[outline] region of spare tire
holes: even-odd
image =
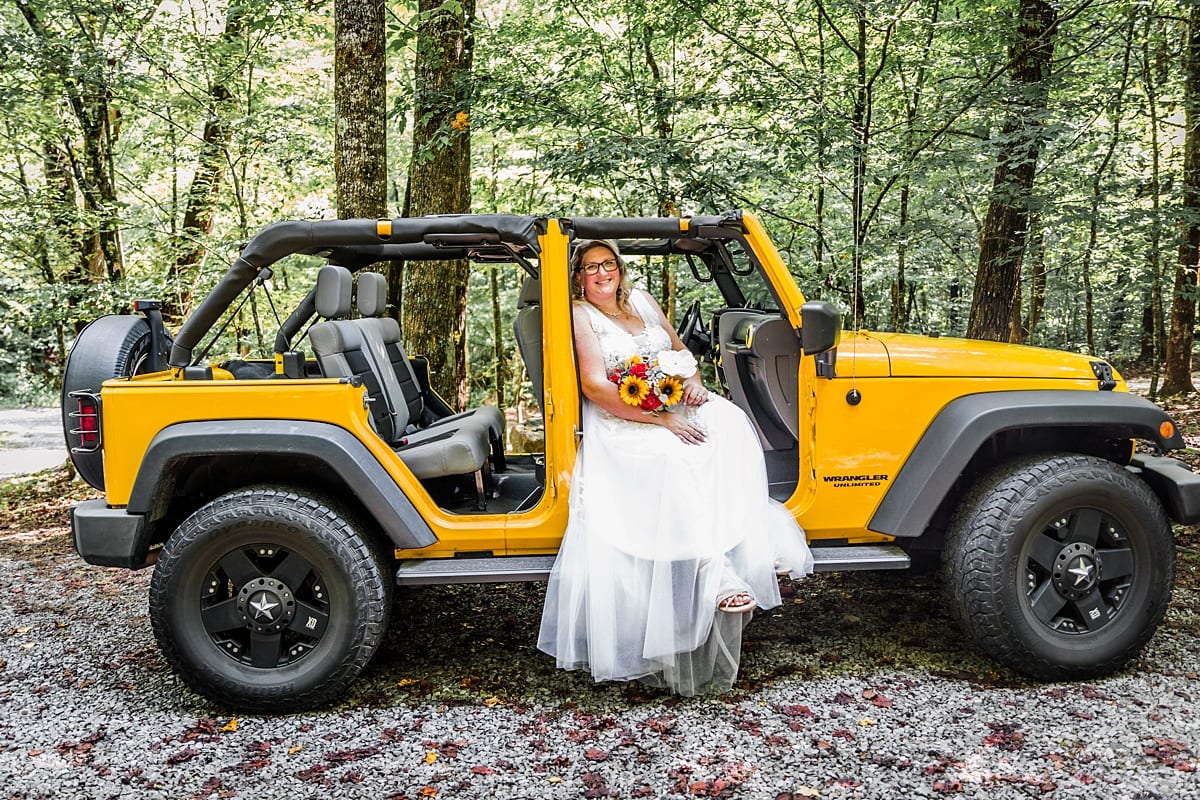
[[[94,320],[79,333],[70,352],[64,374],[61,399],[63,428],[68,451],[77,472],[86,482],[98,489],[104,490],[102,440],[85,446],[80,435],[71,431],[79,428],[79,419],[71,415],[79,409],[78,399],[70,397],[72,392],[85,391],[98,396],[103,382],[113,377],[128,377],[148,370],[151,347],[150,325],[144,317],[132,315],[105,315]]]

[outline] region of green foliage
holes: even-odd
[[[1007,107],[1022,99],[1007,74],[1017,1],[919,0],[900,5],[872,0],[683,1],[607,0],[547,9],[529,0],[478,3],[470,115],[475,210],[560,215],[707,213],[741,206],[760,212],[807,296],[837,301],[851,324],[856,273],[863,299],[858,326],[962,334],[966,327],[982,224]],[[144,0],[92,3],[84,13],[66,0],[38,0],[33,5],[53,35],[36,36],[13,3],[0,6],[0,99],[8,113],[0,123],[0,350],[0,400],[51,394],[74,329],[97,313],[119,311],[134,295],[197,299],[221,275],[246,237],[274,219],[333,217],[332,4],[186,2],[163,6]],[[1179,59],[1185,6],[1179,0],[1062,6],[1040,135],[1044,144],[1030,208],[1040,219],[1046,273],[1045,307],[1029,342],[1075,350],[1087,345],[1083,269],[1094,291],[1096,344],[1099,354],[1130,361],[1143,350],[1142,316],[1176,259],[1182,139]],[[118,281],[83,279],[79,237],[102,221],[83,204],[78,185],[63,194],[50,156],[81,153],[82,131],[67,107],[71,87],[102,87],[110,106],[125,276]],[[198,276],[172,276],[188,189],[198,161],[204,122],[216,113],[228,120],[230,133],[215,226]],[[399,213],[410,163],[416,3],[389,5],[389,204]],[[472,377],[492,374],[491,289],[484,273],[470,286]],[[233,354],[257,343],[256,327],[274,328],[267,305],[259,304],[260,326],[242,318],[217,348]],[[277,302],[308,290],[308,263],[276,273]],[[500,275],[501,306],[510,316],[520,280],[515,271]],[[1021,307],[1029,312],[1035,261],[1027,255]],[[685,272],[677,291],[681,309],[699,290]],[[210,93],[218,83],[233,94],[223,106]],[[500,335],[511,338],[511,317],[503,318]],[[439,13],[461,13],[451,1]],[[1160,182],[1150,180],[1156,155]],[[234,21],[237,35],[220,35]]]

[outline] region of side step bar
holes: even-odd
[[[396,579],[397,586],[414,586],[438,584],[479,583],[542,581],[547,580],[554,561],[554,555],[464,558],[412,559],[399,562]],[[852,545],[854,546],[812,547],[816,572],[827,572],[907,569],[910,564],[909,556],[895,545]]]

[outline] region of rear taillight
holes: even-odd
[[[72,452],[95,452],[99,447],[101,442],[100,419],[100,400],[97,394],[85,391],[78,391],[70,393],[70,397],[78,404],[76,410],[69,413],[75,425],[71,430],[71,434],[78,437],[78,445],[72,447]]]

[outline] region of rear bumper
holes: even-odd
[[[102,498],[82,502],[73,507],[71,516],[73,544],[79,555],[88,563],[95,565],[137,569],[153,563],[148,559],[149,541],[149,530],[143,515],[127,513],[124,508],[110,508]]]
[[[1169,516],[1174,522],[1182,524],[1194,524],[1200,521],[1200,474],[1193,473],[1186,463],[1175,458],[1137,454],[1131,459],[1131,465],[1151,487],[1163,502]]]

